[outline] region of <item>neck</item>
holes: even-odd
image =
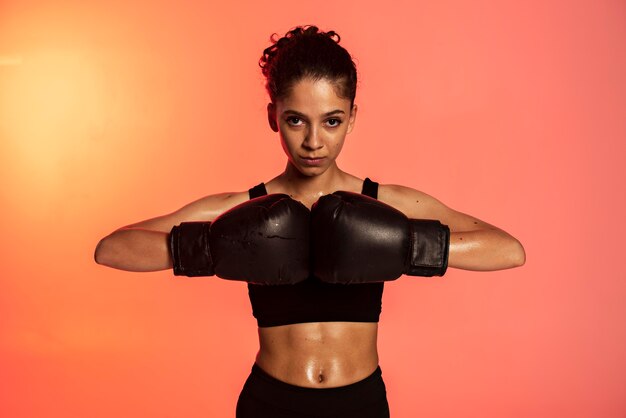
[[[323,195],[331,193],[340,188],[346,176],[346,175],[335,163],[322,174],[315,176],[305,176],[296,169],[288,162],[284,172],[280,176],[284,187],[290,194],[301,197],[308,197],[316,199]]]

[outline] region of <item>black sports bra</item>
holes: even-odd
[[[333,284],[322,282],[314,277],[310,277],[306,280],[293,285],[283,285],[271,286],[248,283],[248,291],[253,313],[259,327],[267,327],[310,322],[326,322],[335,321],[358,322],[378,322],[381,311],[384,283],[352,284]],[[363,184],[362,194],[372,197],[377,198],[378,184],[366,178]],[[263,183],[249,189],[250,199],[268,194]]]

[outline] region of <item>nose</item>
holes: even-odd
[[[322,148],[323,144],[318,131],[317,127],[312,126],[308,131],[305,137],[302,145],[305,149],[312,150],[316,150]]]

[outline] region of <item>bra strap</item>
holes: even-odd
[[[366,177],[363,183],[362,194],[377,199],[378,195],[378,189],[379,183],[375,182]]]
[[[249,198],[251,199],[262,196],[267,195],[267,191],[263,182],[249,189]]]

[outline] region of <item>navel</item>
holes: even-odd
[[[325,381],[325,377],[321,372],[318,377],[318,381],[319,383],[323,383]]]

